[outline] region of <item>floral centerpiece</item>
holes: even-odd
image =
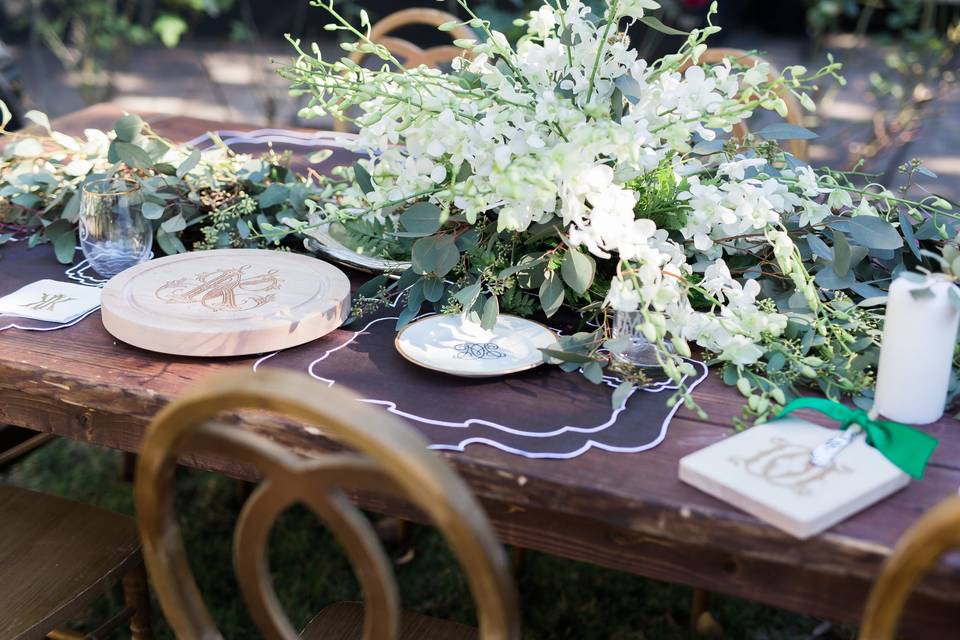
[[[578,0],[540,6],[525,19],[526,34],[514,45],[459,0],[478,39],[455,41],[465,51],[449,72],[423,67],[405,70],[386,48],[370,40],[366,13],[356,29],[327,0],[315,3],[333,16],[327,30],[344,32],[355,41],[342,47],[379,57],[382,66],[367,69],[346,58],[332,61],[292,40],[300,57],[283,71],[295,93],[311,97],[301,116],[335,115],[358,126],[356,149],[367,155],[354,166],[352,185],[307,221],[286,220],[301,233],[326,220],[361,220],[381,226],[386,237],[412,239],[412,267],[394,288],[406,296],[400,324],[410,321],[426,303],[448,313],[462,312],[491,327],[499,311],[552,316],[564,305],[578,311],[582,326],[546,353],[550,360],[599,383],[604,367],[614,366],[625,381],[613,401],[643,378],[619,366],[611,354],[625,345],[611,338],[612,312],[637,312],[641,332],[656,345],[663,370],[678,382],[690,369],[691,344],[696,344],[748,399],[747,417],[765,419],[804,385],[817,386],[830,397],[849,395],[865,401],[873,386],[882,315],[870,306],[881,301],[892,273],[929,262],[922,251],[956,236],[956,214],[949,203],[934,194],[911,200],[905,189],[895,195],[865,174],[815,170],[778,146],[779,139],[813,136],[810,132],[781,122],[744,139],[734,139],[731,129],[761,109],[786,115],[784,92],[792,92],[807,109],[815,108],[808,94],[820,80],[839,73],[833,61],[815,72],[795,65],[771,81],[767,65],[698,65],[715,25],[691,32],[679,52],[651,62],[637,58],[623,28],[638,20],[653,28],[670,31],[646,12],[659,6],[651,0],[611,0],[600,17]],[[363,290],[368,297],[382,295],[388,281],[380,277]],[[909,181],[924,168],[913,162],[903,167]]]

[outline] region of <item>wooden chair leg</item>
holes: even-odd
[[[708,609],[709,603],[709,592],[703,589],[693,589],[692,596],[690,618],[691,631],[695,636],[709,638],[718,638],[723,636],[723,628],[716,620]]]
[[[122,581],[125,603],[133,611],[130,620],[130,629],[132,636],[132,640],[152,640],[152,632],[150,620],[150,602],[145,567],[142,563],[123,576]]]
[[[511,546],[508,548],[512,573],[515,579],[520,579],[525,570],[527,555],[526,549],[515,546]]]
[[[396,565],[401,565],[407,564],[415,558],[415,548],[413,540],[411,523],[403,519],[387,516],[379,519],[374,526],[378,537]]]
[[[123,452],[123,459],[122,478],[124,482],[131,483],[134,481],[135,472],[137,461],[137,454],[129,452]]]

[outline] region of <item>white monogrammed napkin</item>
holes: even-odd
[[[7,295],[0,298],[0,316],[13,316],[54,323],[68,323],[88,313],[100,305],[101,288],[47,279],[43,279],[29,284]]]

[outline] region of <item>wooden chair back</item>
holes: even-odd
[[[724,60],[728,59],[733,63],[749,67],[767,61],[744,50],[729,48],[709,48],[700,57],[699,64],[704,65],[722,64]],[[787,106],[787,122],[799,126],[803,126],[803,109],[798,99],[785,87],[781,86],[777,93]],[[788,150],[799,159],[804,161],[808,161],[808,144],[806,140],[789,140],[788,145]],[[741,122],[734,126],[734,135],[741,139],[747,135],[748,129],[745,123]],[[779,73],[771,64],[768,78],[772,81],[779,77]],[[691,66],[693,62],[688,62],[683,66],[682,71]]]
[[[370,40],[385,47],[400,60],[405,68],[413,68],[423,65],[430,67],[437,67],[458,57],[469,57],[469,51],[453,45],[438,45],[425,49],[407,40],[389,34],[404,27],[424,25],[436,28],[445,23],[458,20],[457,16],[435,9],[418,7],[405,9],[390,14],[373,25],[370,34]],[[448,32],[452,39],[476,39],[475,33],[466,25],[459,25]],[[356,64],[360,64],[367,54],[360,51],[354,51],[349,58]],[[344,132],[348,130],[348,123],[342,120],[334,120],[334,130]]]
[[[364,640],[395,640],[399,617],[399,598],[390,562],[369,522],[346,496],[347,490],[402,499],[418,507],[442,532],[466,574],[476,605],[482,640],[515,640],[519,638],[518,613],[508,560],[480,506],[464,482],[438,456],[428,450],[425,440],[395,417],[340,390],[326,387],[302,374],[273,369],[255,373],[243,369],[218,374],[194,386],[156,415],[147,432],[137,470],[135,497],[146,563],[159,601],[177,638],[221,639],[189,567],[174,507],[174,478],[178,455],[185,451],[222,455],[256,467],[263,479],[243,508],[234,531],[234,568],[252,618],[265,638],[291,640],[298,636],[278,602],[271,582],[267,556],[268,535],[279,514],[296,503],[303,503],[331,530],[351,561],[365,596]],[[269,411],[319,427],[325,434],[353,451],[307,459],[259,434],[211,421],[222,412],[242,409]]]
[[[901,537],[884,567],[869,596],[865,610],[859,636],[860,640],[893,640],[896,636],[897,625],[910,593],[941,556],[950,550],[960,548],[960,496],[952,496],[932,508]]]

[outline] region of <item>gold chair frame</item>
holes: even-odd
[[[952,496],[935,506],[926,513],[901,537],[887,561],[868,598],[859,635],[860,640],[893,640],[896,636],[897,626],[910,593],[941,556],[950,550],[960,548],[960,496]]]
[[[720,64],[727,59],[734,63],[750,67],[762,62],[770,64],[769,80],[773,81],[780,77],[779,71],[767,61],[744,50],[729,48],[708,48],[701,56],[698,64],[714,65]],[[776,93],[785,103],[787,107],[787,122],[799,126],[803,125],[803,109],[798,99],[790,91],[787,87],[781,86]],[[789,140],[787,149],[800,160],[805,161],[809,160],[808,145],[807,140]],[[743,121],[734,125],[734,135],[742,140],[748,133],[748,128]],[[688,61],[680,70],[684,71],[693,65],[693,61]]]
[[[254,621],[266,638],[290,640],[298,636],[278,603],[269,574],[266,547],[272,525],[283,510],[298,502],[305,504],[331,529],[352,562],[365,596],[364,640],[393,640],[396,636],[399,618],[399,599],[391,565],[369,522],[340,489],[348,489],[404,499],[418,507],[439,527],[464,570],[477,606],[480,636],[484,640],[518,640],[519,618],[508,560],[481,508],[465,483],[435,454],[427,450],[424,439],[392,415],[357,401],[350,393],[326,387],[302,374],[278,370],[254,372],[243,370],[220,373],[195,386],[156,415],[147,432],[137,470],[135,496],[145,559],[160,603],[175,634],[181,638],[221,639],[189,568],[174,508],[174,478],[178,453],[205,451],[255,465],[264,478],[243,508],[235,530],[234,561],[239,583]],[[237,427],[210,422],[221,412],[240,409],[267,410],[319,426],[326,435],[356,451],[307,459],[270,440]]]
[[[439,10],[427,8],[410,8],[395,12],[378,21],[371,29],[370,40],[385,47],[396,56],[401,57],[405,68],[414,68],[421,65],[432,67],[468,54],[467,50],[451,45],[440,45],[425,49],[404,39],[387,35],[401,27],[420,25],[438,27],[442,24],[459,20],[456,16]],[[470,27],[460,24],[448,32],[453,39],[477,39]],[[356,50],[350,57],[358,65],[367,54]]]

